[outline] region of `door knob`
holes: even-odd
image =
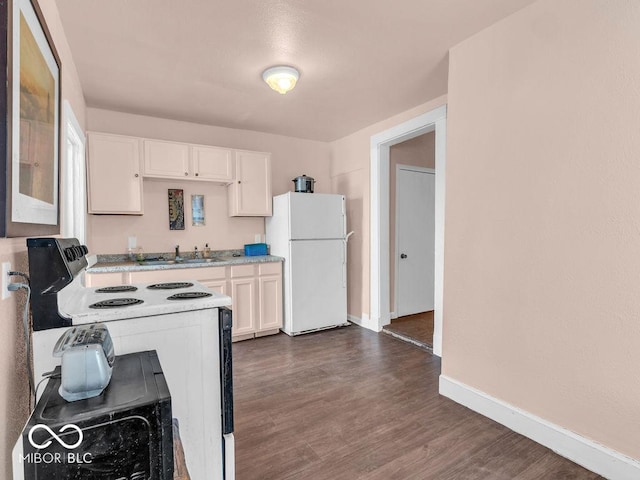
[[[402,259],[406,259],[407,257],[407,255],[403,253],[400,255],[401,260]]]

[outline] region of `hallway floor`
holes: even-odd
[[[383,332],[417,345],[431,351],[433,347],[434,323],[434,311],[427,312],[401,317],[391,320],[391,323],[383,328]]]
[[[573,479],[588,480],[601,478],[532,441],[438,394],[439,359],[424,350],[389,337],[354,325],[292,338],[282,334],[240,342],[233,344],[235,406],[236,480],[406,480],[487,479],[496,480]]]

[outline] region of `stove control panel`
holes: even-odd
[[[29,274],[31,283],[32,301],[33,330],[39,330],[69,326],[71,325],[70,319],[61,317],[58,310],[57,294],[83,272],[87,266],[86,256],[88,249],[85,245],[81,245],[76,238],[28,238],[27,243],[29,266]]]
[[[76,245],[78,246],[65,247],[63,251],[67,261],[72,262],[77,260],[85,256],[88,252],[88,248],[84,245]]]

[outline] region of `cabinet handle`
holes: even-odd
[[[238,180],[238,184],[242,183],[240,182],[242,181]]]
[[[185,172],[185,176],[188,176],[188,172]]]
[[[137,173],[133,176],[136,178],[140,177],[139,176],[139,174]]]
[[[199,176],[199,173],[195,173],[195,176]]]

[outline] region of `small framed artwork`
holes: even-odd
[[[0,130],[0,150],[5,157],[6,167],[6,176],[0,184],[0,226],[2,236],[21,236],[55,234],[59,232],[59,157],[60,135],[60,60],[36,0],[11,0],[0,4],[0,43],[7,46],[0,51],[0,111],[7,112],[7,117]]]
[[[170,230],[185,230],[184,215],[184,197],[182,189],[168,189],[168,198],[169,220],[169,226]]]
[[[191,198],[192,220],[192,226],[204,226],[205,224],[204,196],[205,195],[192,195]]]

